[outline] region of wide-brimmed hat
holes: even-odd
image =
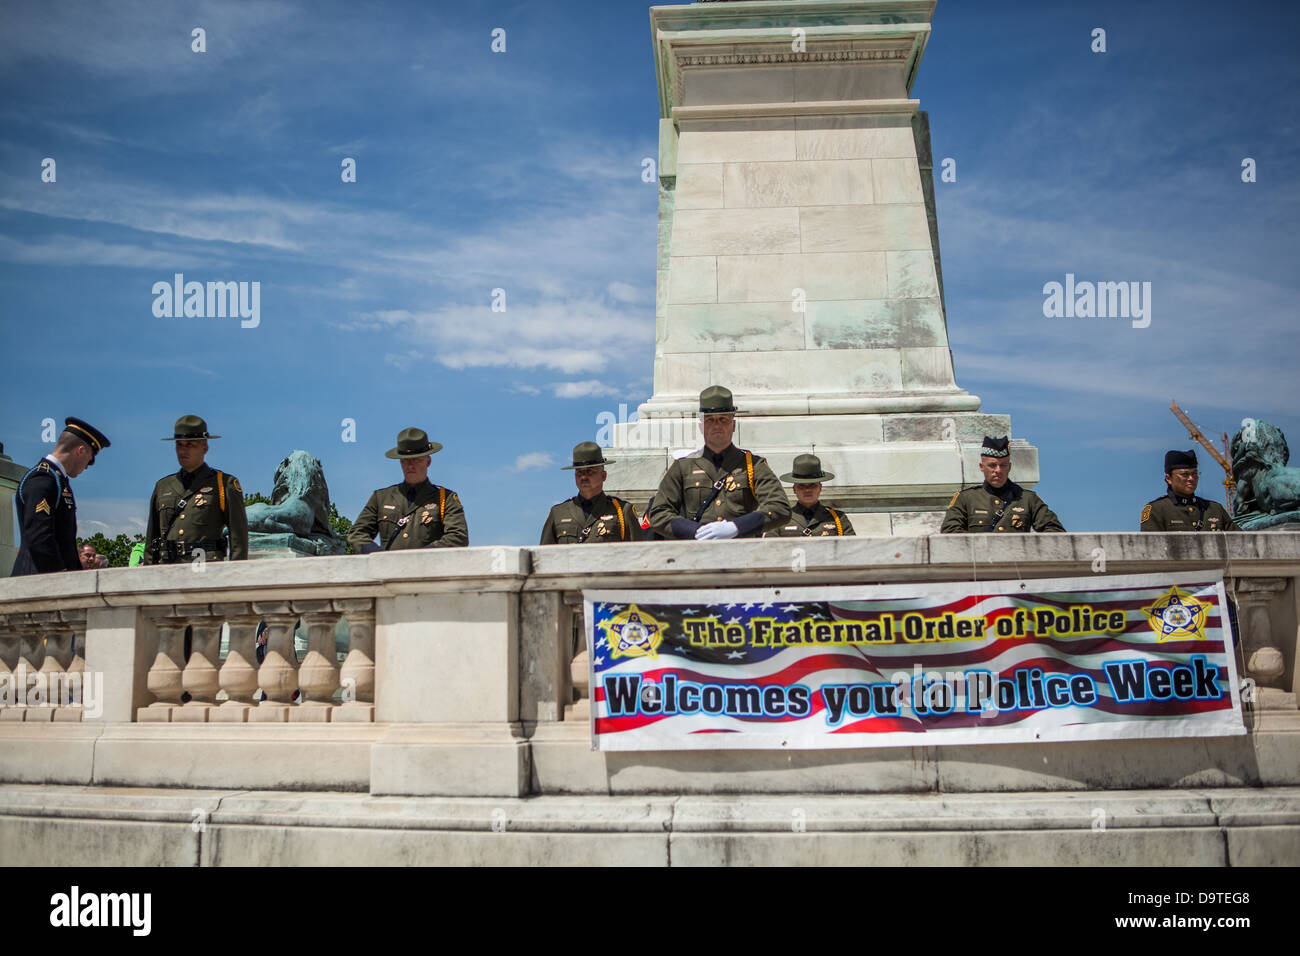
[[[184,415],[177,419],[174,428],[174,435],[160,440],[167,441],[194,440],[202,440],[217,439],[222,436],[209,434],[206,422],[200,417],[193,415]]]
[[[393,459],[406,459],[422,457],[436,453],[444,447],[439,443],[430,441],[425,431],[417,428],[407,428],[398,433],[396,446],[385,453],[386,457]]]
[[[103,433],[83,420],[75,417],[66,417],[65,422],[65,430],[70,431],[88,445],[92,451],[92,464],[97,453],[110,446],[110,442]]]
[[[812,454],[804,454],[798,456],[794,459],[792,472],[781,476],[780,480],[792,483],[820,483],[831,480],[835,477],[833,473],[824,472],[819,458]]]
[[[572,470],[614,464],[613,460],[604,459],[602,448],[595,442],[587,441],[574,446],[572,453],[572,464],[568,466],[562,466],[562,470]]]
[[[706,387],[700,394],[699,415],[723,414],[746,414],[735,407],[732,393],[729,389],[718,385]]]

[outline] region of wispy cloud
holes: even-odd
[[[516,458],[512,467],[513,471],[519,472],[533,470],[538,470],[555,466],[557,462],[553,455],[546,452],[538,451],[523,454]]]
[[[598,380],[593,379],[589,380],[554,383],[550,386],[555,397],[563,399],[573,399],[600,396],[616,396],[623,394],[622,390],[608,385]]]

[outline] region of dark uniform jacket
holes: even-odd
[[[76,506],[69,479],[64,471],[52,461],[45,459],[29,470],[20,483],[15,502],[21,534],[21,545],[11,572],[12,576],[81,569],[76,542]]]
[[[1171,491],[1145,505],[1141,514],[1140,531],[1235,531],[1240,530],[1220,503],[1195,496],[1178,496]]]
[[[986,483],[959,491],[951,500],[940,530],[945,533],[982,532],[986,531],[1009,532],[1065,532],[1059,520],[1036,493],[1025,489],[1009,480],[1003,487],[1001,497]]]
[[[678,459],[669,466],[655,494],[650,518],[653,530],[668,539],[693,539],[697,524],[725,520],[738,522],[741,537],[761,537],[764,530],[773,530],[789,520],[790,506],[780,482],[762,457],[731,446],[716,455],[706,448],[698,455]],[[697,515],[718,481],[722,482],[721,490],[697,520]],[[684,519],[677,523],[674,534],[674,519]]]
[[[463,507],[454,491],[433,484],[427,480],[413,488],[403,482],[374,491],[347,537],[359,553],[378,536],[379,549],[393,551],[434,547],[468,546],[468,529]]]
[[[624,541],[639,541],[643,537],[639,519],[633,507],[628,503],[601,493],[591,498],[586,510],[580,495],[553,505],[544,526],[539,544],[614,543]]]
[[[810,513],[797,503],[793,506],[790,519],[786,524],[766,533],[764,537],[827,536],[854,536],[855,532],[846,514],[840,510],[830,508],[819,502]]]
[[[248,555],[248,528],[242,489],[235,476],[213,469],[205,463],[190,474],[179,471],[158,481],[151,497],[146,535],[146,564],[190,562],[196,549],[202,549],[207,559],[218,559],[227,555],[232,560],[246,559]],[[228,550],[222,533],[229,528]],[[155,545],[160,537],[164,540],[161,549]]]

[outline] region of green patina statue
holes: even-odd
[[[329,523],[330,503],[329,493],[320,461],[305,451],[295,450],[282,461],[275,471],[272,504],[256,503],[247,507],[250,557],[279,557],[289,553],[307,555],[333,555],[346,553],[346,542],[332,530]]]
[[[1279,428],[1261,420],[1247,420],[1231,438],[1230,445],[1231,462],[1237,487],[1233,519],[1242,530],[1300,530],[1300,468],[1288,466],[1289,450],[1283,433]]]

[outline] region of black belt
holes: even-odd
[[[201,550],[210,555],[214,554],[219,558],[224,558],[226,554],[226,539],[218,539],[214,541],[203,540],[188,542],[163,541],[162,563],[183,563],[192,559],[195,550]]]

